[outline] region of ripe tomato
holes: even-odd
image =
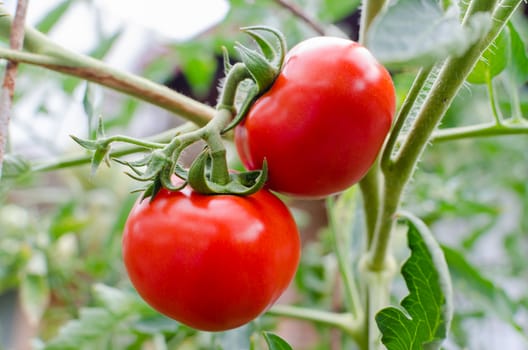
[[[300,242],[297,227],[287,207],[275,196],[267,190],[261,190],[253,195],[245,197],[230,195],[202,195],[187,187],[175,193],[162,189],[151,202],[145,200],[136,203],[127,220],[122,243],[124,262],[131,281],[144,300],[161,313],[193,328],[210,331],[219,331],[238,327],[257,317],[273,304],[288,286],[297,268],[300,256]]]
[[[248,169],[259,169],[262,165],[263,159],[267,159],[269,174],[268,187],[273,190],[302,197],[321,197],[342,191],[360,180],[372,165],[390,128],[395,111],[395,92],[390,74],[376,60],[367,49],[355,42],[346,39],[327,37],[315,37],[302,42],[293,48],[286,56],[282,70],[269,90],[254,103],[245,119],[235,128],[235,141],[241,160]]]

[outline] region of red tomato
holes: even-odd
[[[144,300],[161,313],[193,328],[209,331],[219,331],[238,327],[254,319],[271,306],[288,286],[297,268],[300,256],[300,242],[297,227],[287,207],[275,196],[267,190],[261,190],[253,195],[245,197],[230,195],[202,195],[186,187],[183,191],[173,192],[162,189],[150,203],[148,199],[136,203],[127,220],[122,243],[124,262],[131,281]]]
[[[327,37],[316,37],[300,43],[287,54],[282,70],[269,90],[254,103],[247,116],[235,130],[235,140],[238,152],[244,165],[249,169],[261,169],[263,158],[267,160],[269,172],[268,187],[273,190],[302,197],[321,197],[342,191],[359,181],[373,164],[390,128],[395,111],[395,92],[390,74],[376,60],[367,49],[355,42],[346,39]]]

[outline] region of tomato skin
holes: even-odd
[[[275,302],[289,284],[298,266],[300,255],[300,240],[296,225],[288,209],[280,200],[267,190],[261,190],[253,195],[245,197],[230,195],[202,195],[187,187],[181,191],[173,192],[162,189],[150,203],[148,199],[136,203],[127,220],[122,243],[124,262],[131,282],[145,301],[161,313],[195,329],[210,331],[221,331],[237,327],[247,323],[261,314]]]
[[[359,181],[366,173],[375,160],[390,128],[395,111],[395,90],[390,75],[384,67],[379,64],[366,48],[350,40],[327,37],[317,37],[303,41],[287,53],[282,70],[269,90],[255,102],[245,119],[235,128],[235,141],[239,155],[246,168],[253,170],[261,168],[264,157],[268,165],[268,187],[272,190],[300,197],[321,197],[340,192]]]

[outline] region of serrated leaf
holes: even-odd
[[[264,332],[263,335],[266,341],[269,350],[293,350],[291,346],[283,339],[277,335],[269,332]]]
[[[508,49],[508,35],[505,29],[499,35],[485,51],[467,78],[467,81],[474,84],[485,84],[490,80],[499,74],[505,69],[508,62],[508,58],[509,54]]]
[[[518,303],[511,299],[504,290],[481,274],[477,268],[472,265],[461,253],[447,246],[443,246],[442,248],[448,264],[452,273],[453,280],[457,286],[457,290],[461,290],[470,295],[473,302],[480,303],[503,320],[508,323],[515,329],[525,336],[523,329],[515,320],[514,316],[518,309]]]
[[[408,227],[408,244],[411,251],[411,255],[402,267],[402,274],[410,293],[401,301],[401,308],[393,307],[388,307],[380,311],[376,316],[376,321],[382,334],[382,343],[390,350],[434,350],[439,349],[448,332],[453,314],[451,281],[446,261],[442,251],[432,234],[423,222],[410,214],[404,214]]]
[[[444,12],[440,3],[435,0],[399,0],[376,18],[372,24],[367,35],[367,43],[374,56],[382,63],[390,68],[396,68],[418,66],[429,66],[451,55],[460,56],[473,44],[487,33],[491,25],[490,15],[486,13],[478,13],[469,18],[467,25],[462,26],[459,20],[459,12],[457,7],[453,6]]]

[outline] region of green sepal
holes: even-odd
[[[282,67],[286,51],[286,41],[282,33],[272,28],[264,26],[253,26],[240,29],[253,38],[263,53],[247,48],[239,43],[235,43],[235,48],[241,57],[242,61],[245,65],[256,84],[258,88],[258,93],[261,94],[267,90],[273,83]],[[261,34],[263,32],[271,33],[275,40],[276,46]]]
[[[274,81],[279,71],[260,53],[254,50],[252,50],[238,43],[234,45],[239,54],[243,63],[244,63],[250,74],[258,87],[259,93],[265,92]]]
[[[141,201],[142,201],[147,198],[150,198],[150,202],[152,202],[154,198],[157,194],[163,187],[159,178],[155,178],[144,191],[141,197]]]
[[[93,151],[97,150],[99,143],[100,142],[96,140],[92,140],[82,139],[72,135],[69,136],[78,144],[82,147],[88,150]]]
[[[109,168],[110,166],[110,152],[111,148],[110,145],[106,145],[99,148],[95,151],[92,157],[91,166],[91,175],[94,176],[97,170],[103,161]]]
[[[129,162],[121,160],[115,160],[119,163],[127,166],[134,172],[132,173],[126,172],[127,175],[134,179],[138,181],[149,181],[153,180],[158,177],[165,167],[166,168],[170,161],[169,159],[163,150],[156,150],[144,158],[138,161],[134,162]],[[142,172],[136,168],[142,166],[146,166],[146,170]]]
[[[229,175],[229,181],[225,184],[214,183],[210,178],[211,160],[210,152],[207,148],[195,159],[190,168],[188,174],[188,182],[194,191],[204,194],[228,194],[246,196],[257,192],[263,187],[267,179],[267,163],[264,162],[261,170],[238,173]]]
[[[231,121],[222,131],[221,133],[224,134],[236,127],[245,117],[249,111],[250,108],[259,95],[259,90],[257,86],[253,82],[243,102],[234,118]]]
[[[287,48],[286,40],[284,36],[281,32],[269,27],[265,26],[252,26],[241,28],[241,30],[252,37],[258,45],[267,60],[279,71],[282,67]],[[276,42],[277,45],[273,45],[259,32],[266,32],[270,33],[277,39]]]
[[[90,151],[94,152],[92,156],[91,165],[91,175],[93,176],[96,172],[100,165],[104,161],[110,167],[110,154],[111,148],[109,143],[102,140],[88,140],[79,138],[73,135],[70,135],[71,138],[82,147]]]
[[[224,74],[227,76],[232,67],[232,65],[230,62],[229,52],[225,46],[222,46],[223,65],[224,69]]]

